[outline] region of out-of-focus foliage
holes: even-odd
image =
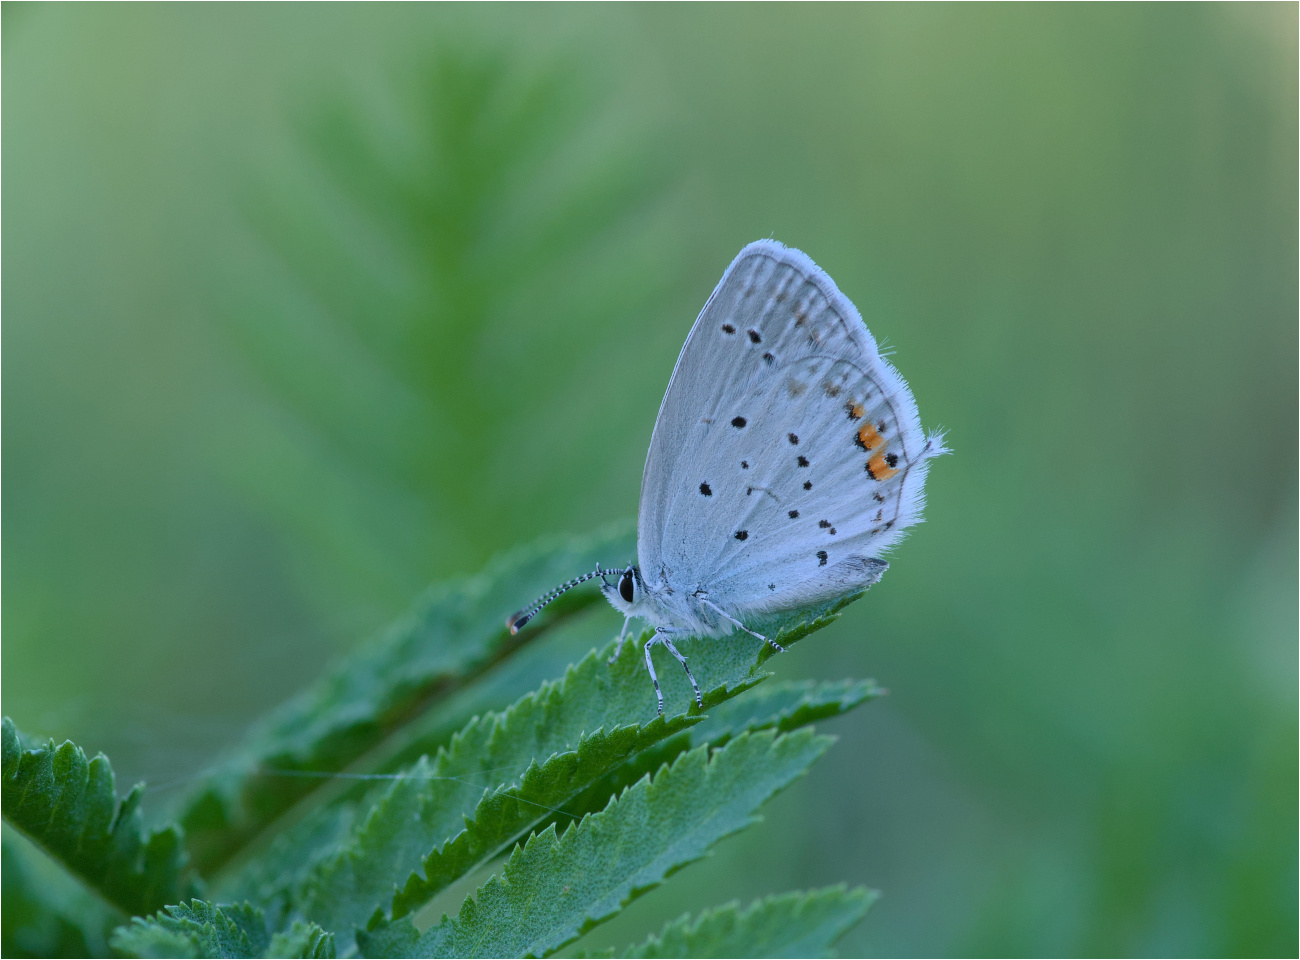
[[[15,830],[5,824],[0,852],[3,856],[0,931],[0,948],[6,957],[47,957],[104,956],[108,954],[108,938],[123,918],[122,912],[108,904]]]
[[[584,530],[632,513],[653,417],[681,340],[722,269],[744,242],[769,235],[808,251],[854,300],[914,388],[925,424],[946,426],[955,451],[932,472],[927,523],[900,549],[886,579],[836,625],[772,664],[791,679],[877,675],[893,695],[835,725],[845,742],[770,806],[773,830],[736,838],[590,936],[621,948],[666,921],[716,902],[847,880],[888,894],[839,947],[847,954],[1290,954],[1296,952],[1296,8],[1292,5],[1080,7],[76,7],[4,7],[5,705],[28,728],[108,751],[121,771],[162,784],[197,773],[257,715],[318,677],[327,654],[390,623],[430,579],[475,570],[493,553],[547,531]],[[505,705],[619,629],[609,610],[575,617],[568,640],[523,651],[429,720],[432,738],[460,728],[460,715]]]
[[[505,477],[528,475],[539,485],[569,474],[554,456],[538,456],[538,448],[600,442],[590,417],[555,409],[549,422],[534,419],[572,386],[556,369],[599,350],[624,348],[619,329],[646,320],[673,256],[655,248],[672,237],[654,223],[675,165],[650,132],[613,108],[593,67],[552,55],[539,62],[516,44],[487,44],[453,36],[430,44],[416,66],[394,72],[388,97],[363,103],[345,89],[295,110],[295,163],[247,172],[240,205],[275,276],[266,288],[225,290],[223,320],[240,357],[305,435],[232,468],[276,516],[295,518],[320,574],[355,596],[403,600],[452,555],[480,559],[484,533],[473,512],[446,509],[448,504],[497,503],[493,530],[527,529],[535,497],[505,497]],[[299,471],[329,477],[328,482],[285,485],[285,477]]]

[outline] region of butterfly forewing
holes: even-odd
[[[801,253],[769,240],[747,246],[730,266],[696,322],[679,357],[655,426],[642,486],[638,551],[644,574],[692,591],[701,590],[733,613],[780,608],[837,594],[873,581],[884,566],[873,562],[918,517],[927,459],[941,451],[940,443],[923,435],[909,389],[880,353],[856,310],[823,272]]]

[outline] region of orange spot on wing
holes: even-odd
[[[860,444],[867,450],[873,450],[883,445],[885,441],[878,431],[875,425],[869,422],[861,427],[858,432],[858,439]]]
[[[888,465],[883,454],[878,453],[869,460],[867,466],[870,473],[875,480],[880,481],[886,480],[897,474],[898,470]]]
[[[856,420],[861,420],[865,413],[864,407],[859,403],[855,401],[850,401],[846,406],[850,418]]]

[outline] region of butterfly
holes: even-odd
[[[513,634],[560,594],[595,577],[601,578],[603,595],[626,617],[612,663],[621,653],[633,617],[655,628],[643,651],[662,715],[663,698],[650,654],[659,643],[682,664],[702,709],[701,692],[673,638],[725,636],[739,629],[781,651],[778,643],[745,625],[775,612],[797,609],[863,589],[878,581],[889,565],[882,557],[921,516],[929,460],[946,452],[941,432],[924,433],[910,388],[880,351],[856,308],[804,252],[762,239],[743,248],[720,279],[685,341],[658,413],[643,474],[638,523],[637,562],[620,569],[599,567],[556,588],[507,621]]]

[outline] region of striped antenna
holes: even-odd
[[[511,634],[515,634],[545,606],[567,591],[583,583],[596,577],[602,577],[608,574],[618,574],[616,570],[604,569],[598,564],[593,572],[575,578],[552,590],[541,597],[530,606],[514,614],[507,619],[507,625]]]

